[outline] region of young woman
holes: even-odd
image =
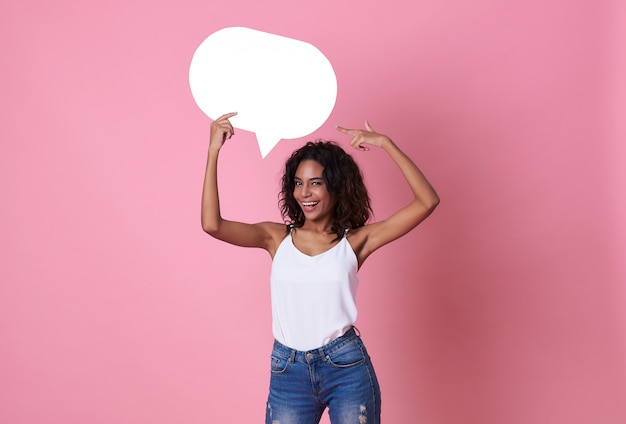
[[[375,131],[366,120],[365,129],[348,129],[337,127],[339,131],[352,137],[351,146],[358,150],[369,150],[369,146],[381,147],[398,166],[414,196],[412,201],[383,221],[367,223],[371,212],[369,199],[358,165],[342,148],[331,142],[310,142],[293,153],[286,163],[280,196],[280,208],[286,223],[263,222],[250,224],[222,219],[219,203],[217,176],[218,155],[225,142],[233,136],[234,131],[229,119],[237,113],[227,113],[212,123],[202,202],[202,228],[211,236],[235,245],[265,249],[272,258],[271,284],[272,326],[275,339],[272,353],[270,387],[266,411],[266,424],[317,424],[327,406],[332,424],[380,423],[380,390],[370,359],[359,335],[353,326],[357,314],[355,298],[358,283],[357,272],[366,259],[380,247],[406,234],[431,214],[439,202],[437,194],[416,165],[386,136]]]

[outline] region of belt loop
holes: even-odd
[[[292,350],[291,355],[289,359],[289,360],[291,363],[295,363],[295,360],[297,351],[293,349]]]
[[[352,327],[354,330],[356,335],[359,337],[361,336],[361,334],[357,327],[353,325]]]

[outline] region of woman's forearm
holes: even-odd
[[[201,221],[203,230],[210,234],[214,233],[219,230],[221,218],[217,180],[217,168],[219,149],[213,149],[209,148],[202,194],[201,217]]]
[[[211,235],[215,235],[219,231],[222,220],[220,210],[219,198],[217,180],[217,165],[219,152],[226,140],[232,137],[234,130],[228,119],[236,115],[236,111],[221,116],[211,123],[211,128],[210,143],[208,153],[202,197],[201,214],[201,222],[203,230]]]

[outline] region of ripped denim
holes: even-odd
[[[380,424],[381,395],[379,385],[369,356],[361,339],[353,327],[345,334],[320,348],[305,352],[294,350],[275,341],[271,356],[271,373],[269,394],[266,410],[266,424],[318,424],[324,411],[327,407],[331,424]]]

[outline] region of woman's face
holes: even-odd
[[[315,221],[332,218],[336,201],[328,191],[322,175],[324,168],[321,164],[314,160],[308,159],[302,161],[297,168],[295,175],[294,198],[298,203],[302,210],[307,220]]]

